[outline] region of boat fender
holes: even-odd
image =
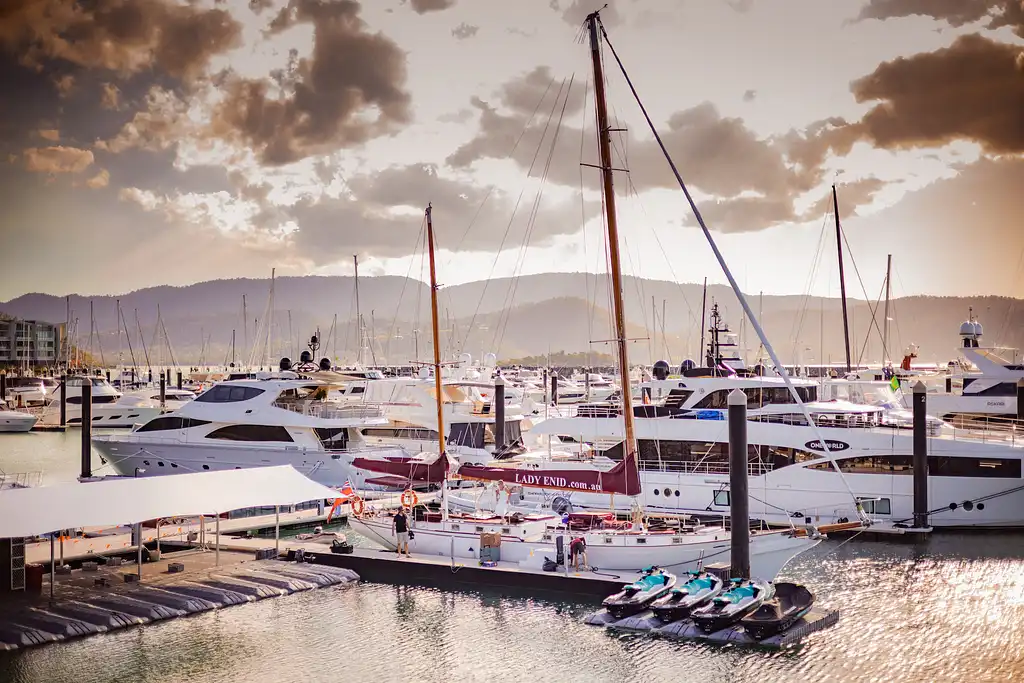
[[[406,489],[401,496],[401,502],[403,507],[410,508],[415,507],[418,503],[418,497],[414,490]]]

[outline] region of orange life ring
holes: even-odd
[[[415,507],[418,503],[418,497],[414,490],[408,489],[401,494],[401,502],[403,507],[410,508]]]
[[[351,501],[351,509],[353,514],[357,516],[361,516],[364,510],[364,502],[362,498],[358,496],[354,496]]]

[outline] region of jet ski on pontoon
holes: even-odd
[[[814,603],[814,595],[803,585],[783,582],[774,584],[775,597],[765,602],[740,622],[746,632],[756,640],[761,640],[777,634],[790,626],[810,611]]]
[[[669,623],[689,616],[692,611],[706,604],[721,593],[724,587],[724,582],[717,576],[704,572],[690,572],[685,583],[674,588],[665,595],[655,600],[651,605],[651,609],[657,618],[664,623]]]
[[[604,599],[603,605],[614,618],[619,619],[638,613],[643,610],[655,600],[663,596],[676,585],[676,576],[657,567],[653,566],[643,570],[643,576],[635,582],[624,586],[623,590]]]
[[[774,585],[769,581],[761,579],[732,579],[730,589],[716,597],[708,604],[692,611],[690,617],[698,627],[706,633],[711,633],[736,623],[759,608],[774,596]]]

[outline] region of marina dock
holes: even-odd
[[[498,562],[492,567],[480,566],[476,560],[417,554],[413,553],[410,557],[399,557],[394,551],[372,548],[354,548],[351,554],[335,554],[324,546],[289,544],[291,550],[302,547],[306,561],[316,565],[347,569],[356,573],[365,581],[382,583],[423,585],[436,587],[489,588],[518,589],[596,598],[602,598],[619,589],[624,581],[631,581],[635,578],[631,573],[613,572],[566,572],[564,568],[551,572],[525,567],[509,562]]]
[[[0,618],[0,650],[14,650],[207,611],[312,589],[353,583],[360,577],[345,569],[269,560],[255,560],[252,552],[213,552],[194,550],[169,554],[159,561],[144,564],[142,583],[137,580],[138,565],[132,564],[89,565],[83,569],[57,575],[53,599],[49,599],[47,592],[23,594],[7,603]]]

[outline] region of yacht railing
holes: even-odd
[[[638,464],[641,470],[683,474],[728,475],[730,471],[729,464],[724,462],[700,461],[677,461],[641,459]],[[757,476],[764,475],[773,470],[773,465],[769,462],[748,462],[748,476]]]
[[[324,419],[340,419],[371,418],[384,417],[384,404],[370,403],[362,403],[350,404],[315,401],[276,401],[272,404],[278,408],[309,417]]]
[[[42,471],[32,471],[30,472],[6,473],[0,474],[0,489],[11,488],[27,488],[41,485],[43,473]]]
[[[1013,417],[996,417],[986,414],[963,414],[946,422],[949,428],[945,430],[942,436],[950,439],[977,442],[988,442],[1012,445],[1024,445],[1024,421]]]

